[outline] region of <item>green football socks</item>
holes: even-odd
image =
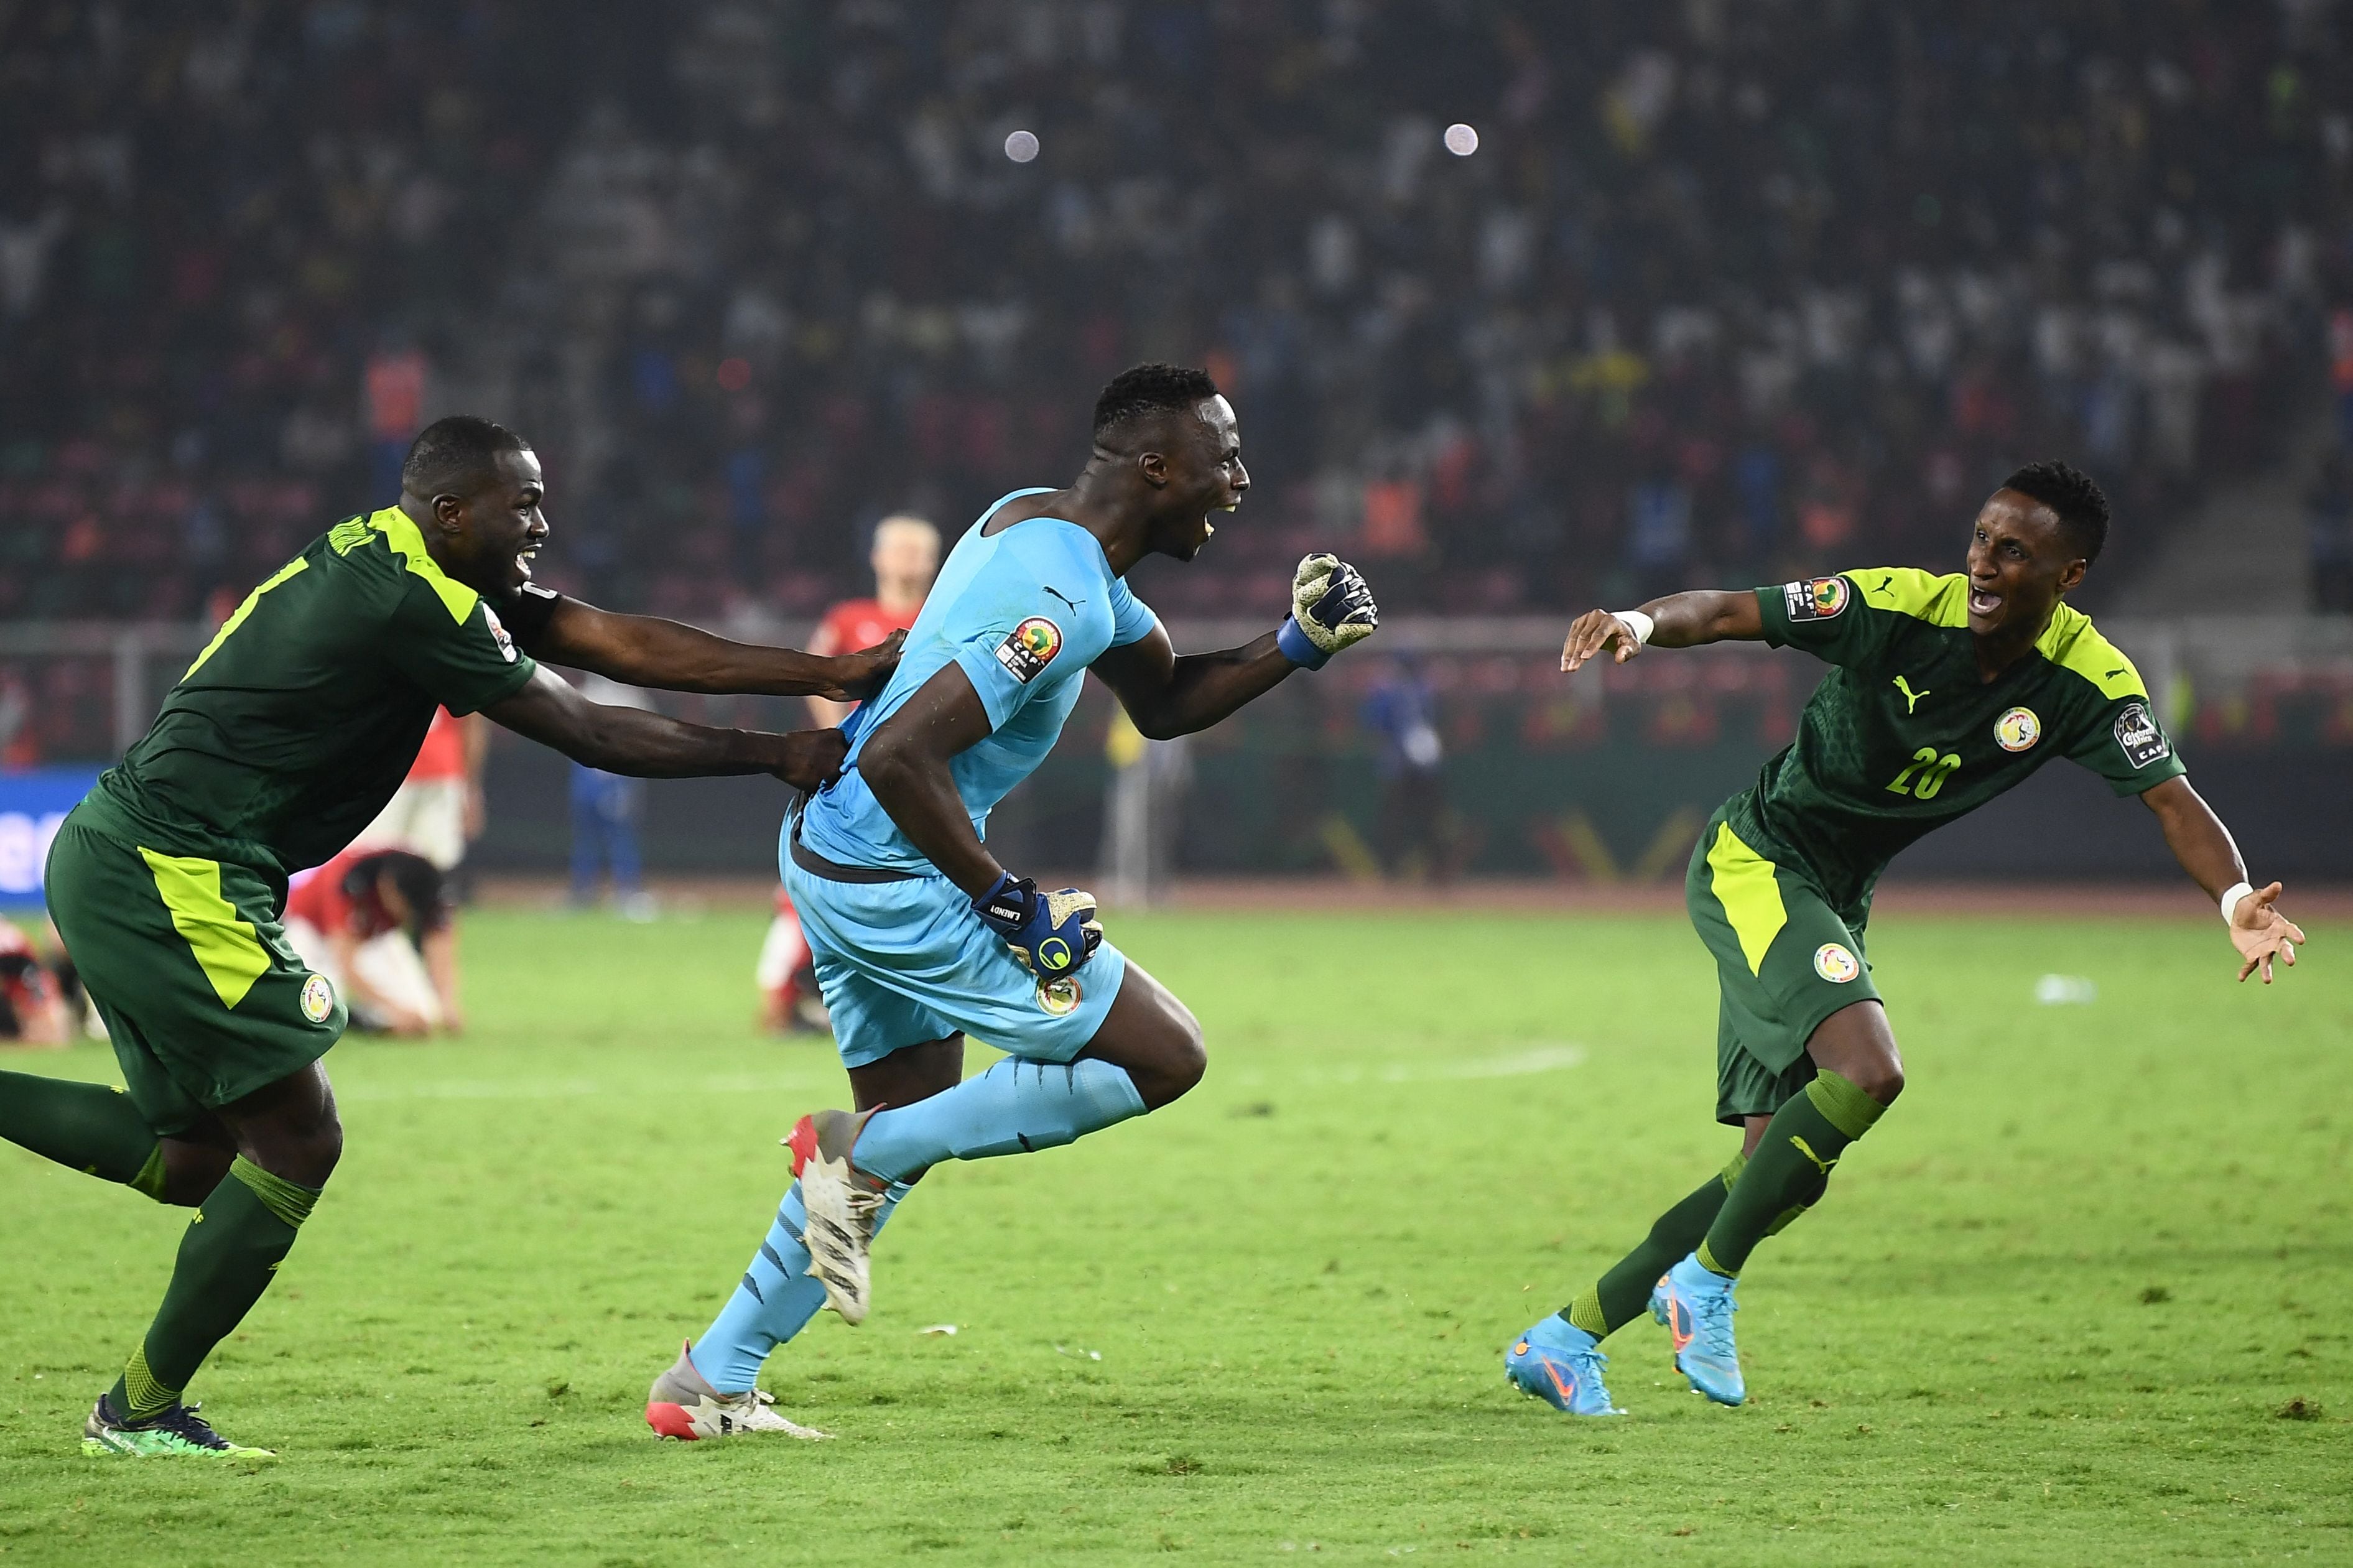
[[[1651,1292],[1661,1276],[1694,1249],[1721,1209],[1741,1173],[1745,1159],[1737,1154],[1725,1169],[1656,1219],[1646,1238],[1559,1314],[1567,1322],[1600,1339],[1647,1311]]]
[[[14,1072],[0,1072],[0,1136],[41,1156],[108,1181],[128,1185],[161,1201],[164,1168],[161,1142],[125,1092],[111,1086]]]
[[[1785,1226],[1823,1194],[1831,1173],[1846,1148],[1870,1130],[1886,1109],[1841,1075],[1825,1069],[1774,1114],[1755,1151],[1695,1251],[1701,1264],[1718,1275],[1736,1277],[1757,1242]]]
[[[200,1207],[185,1233],[161,1309],[111,1394],[114,1406],[134,1421],[153,1415],[174,1405],[211,1350],[236,1327],[262,1295],[321,1193],[269,1173],[240,1155]]]

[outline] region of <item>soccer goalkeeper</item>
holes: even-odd
[[[1709,820],[1690,864],[1685,891],[1693,922],[1716,963],[1721,990],[1717,1120],[1745,1129],[1740,1154],[1659,1218],[1645,1239],[1559,1313],[1529,1328],[1505,1354],[1508,1379],[1573,1415],[1618,1415],[1603,1380],[1602,1340],[1648,1309],[1672,1333],[1677,1365],[1698,1393],[1726,1405],[1746,1398],[1733,1333],[1736,1284],[1754,1248],[1819,1202],[1842,1153],[1876,1124],[1905,1086],[1902,1058],[1864,959],[1862,935],[1877,876],[1901,848],[2014,786],[2052,756],[2066,756],[2149,806],[2178,861],[2217,904],[2240,958],[2239,979],[2294,962],[2305,934],[2274,908],[2280,885],[2252,889],[2232,836],[2190,785],[2131,662],[2064,601],[2099,555],[2108,530],[2108,503],[2092,480],[2061,462],[2040,462],[2014,472],[1978,513],[1962,574],[1882,567],[1743,592],[1678,593],[1629,612],[1591,611],[1574,622],[1562,653],[1565,672],[1609,652],[1621,664],[1650,646],[1679,648],[1736,638],[1805,648],[1836,666],[1807,704],[1797,739]]]
[[[772,1410],[754,1380],[765,1358],[828,1305],[854,1324],[868,1313],[871,1240],[913,1183],[934,1164],[1053,1148],[1157,1109],[1189,1091],[1206,1067],[1199,1026],[1183,1003],[1103,939],[1090,894],[1042,890],[1003,867],[982,838],[990,810],[1042,762],[1071,712],[1089,668],[1104,680],[1143,734],[1195,733],[1376,630],[1377,608],[1361,575],[1328,554],[1307,557],[1294,574],[1290,618],[1242,647],[1182,657],[1124,574],[1150,554],[1192,561],[1250,487],[1233,409],[1202,371],[1144,363],[1116,376],[1097,399],[1090,462],[1068,489],[1018,490],[994,504],[955,546],[907,639],[904,660],[882,693],[849,720],[851,746],[841,777],[786,823],[780,868],[807,937],[857,1109],[804,1116],[789,1138],[797,1180],[717,1318],[650,1386],[646,1418],[659,1436],[691,1440],[750,1434],[818,1436]],[[967,1032],[1009,1053],[979,1076],[962,1074]]]

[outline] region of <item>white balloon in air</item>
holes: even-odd
[[[1467,123],[1458,122],[1448,127],[1443,135],[1444,146],[1457,157],[1468,157],[1477,151],[1480,139],[1475,129]]]
[[[1029,130],[1018,130],[1009,134],[1004,142],[1004,151],[1008,159],[1018,163],[1027,163],[1033,161],[1039,155],[1040,144],[1038,136]]]

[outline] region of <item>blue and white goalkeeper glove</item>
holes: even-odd
[[[973,910],[1010,945],[1015,959],[1042,979],[1068,975],[1091,958],[1104,939],[1093,894],[1071,888],[1041,895],[1032,879],[1015,879],[1008,872],[990,889],[972,900]]]
[[[1377,608],[1367,584],[1356,569],[1326,553],[1303,557],[1295,573],[1292,615],[1278,631],[1279,647],[1295,664],[1309,668],[1321,668],[1334,654],[1370,636],[1377,626]]]

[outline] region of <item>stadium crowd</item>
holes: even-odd
[[[1124,5],[1099,0],[705,0],[662,8],[523,0],[224,0],[164,8],[29,4],[0,18],[0,616],[200,616],[277,563],[334,512],[389,501],[396,455],[426,416],[459,405],[509,418],[543,449],[560,535],[545,574],[614,605],[719,618],[810,613],[857,581],[871,520],[905,508],[955,523],[1002,489],[1073,472],[1088,397],[1113,370],[1148,355],[1205,362],[1238,398],[1258,488],[1248,520],[1198,569],[1149,585],[1176,612],[1273,605],[1283,562],[1312,539],[1363,560],[1393,611],[1555,609],[1712,576],[1741,581],[1862,557],[1951,561],[1960,516],[2017,458],[2069,455],[2119,497],[2125,555],[2221,475],[2250,466],[2327,369],[2330,309],[2353,294],[2346,18],[2324,0],[2049,5],[1979,0],[1920,10],[1778,1],[1481,5],[1319,0]],[[1456,120],[1478,131],[1469,157],[1441,139]],[[1008,157],[1013,131],[1036,132],[1034,161]]]

